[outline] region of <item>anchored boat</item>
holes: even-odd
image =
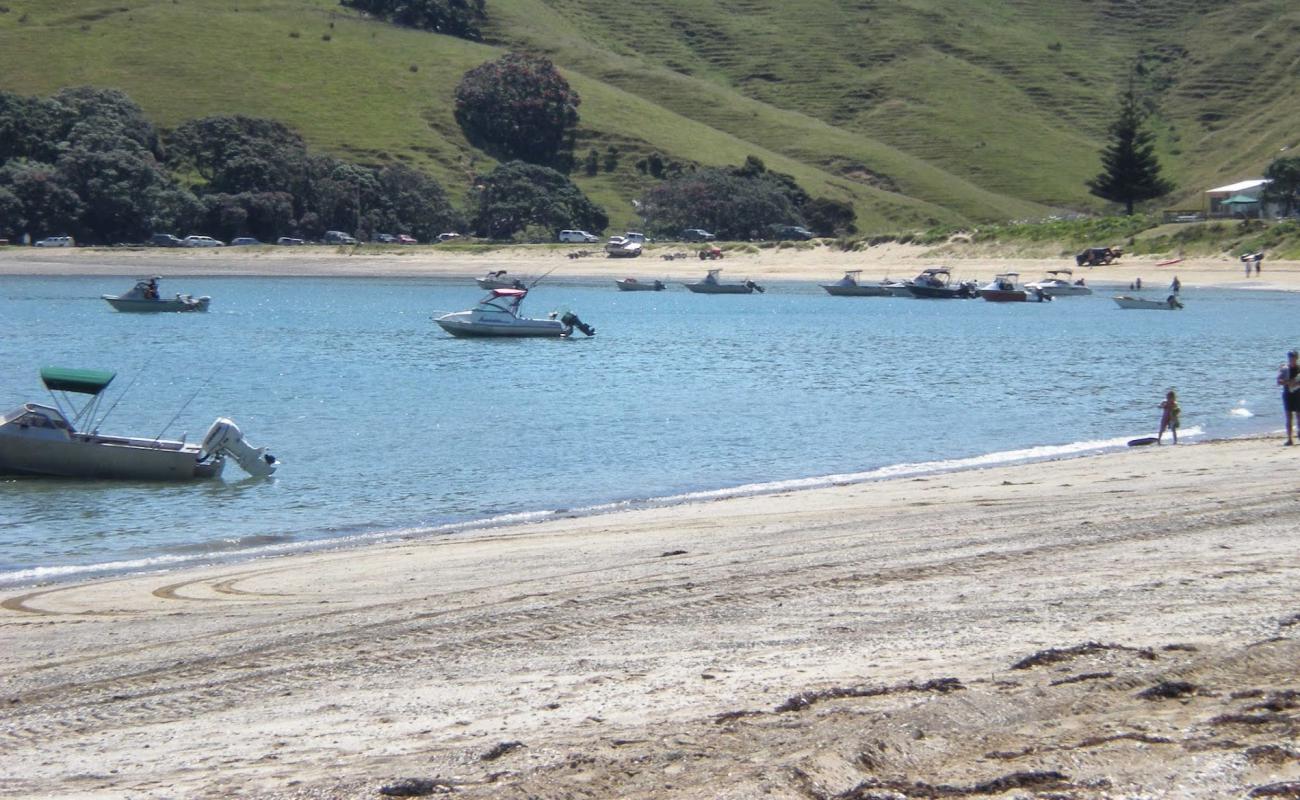
[[[722,269],[709,269],[705,278],[699,282],[682,284],[692,292],[708,294],[749,294],[755,291],[761,293],[765,291],[761,286],[751,280],[747,280],[742,283],[734,283],[728,284],[720,282],[719,277]]]
[[[862,270],[847,271],[841,280],[833,284],[822,285],[823,289],[832,296],[870,296],[877,297],[894,296],[894,291],[884,282],[876,284],[862,284],[859,279]]]
[[[991,302],[1044,302],[1053,299],[1040,289],[1023,287],[1018,284],[1019,273],[1003,273],[995,276],[994,280],[978,290],[978,294],[985,300]]]
[[[1040,290],[1052,297],[1091,295],[1093,290],[1087,286],[1083,278],[1074,281],[1072,270],[1065,268],[1046,271],[1046,276],[1038,281],[1026,284],[1027,288]]]
[[[132,289],[121,295],[101,295],[103,299],[119,312],[185,312],[189,311],[206,312],[210,303],[210,297],[206,296],[195,298],[190,295],[177,294],[172,298],[161,298],[158,288],[159,276],[154,276],[148,279],[140,279]]]
[[[969,299],[978,296],[973,282],[953,283],[949,269],[945,267],[926,268],[907,284],[908,291],[916,298],[929,299]]]
[[[200,443],[150,438],[107,435],[98,431],[108,412],[95,421],[101,395],[116,375],[112,372],[44,367],[40,372],[42,381],[55,399],[56,406],[33,403],[25,404],[0,417],[0,474],[36,475],[75,478],[172,481],[220,477],[228,455],[252,476],[271,476],[278,464],[275,457],[247,443],[237,425],[224,417],[214,421]],[[82,408],[65,412],[56,392],[89,396]],[[77,430],[76,425],[85,423],[90,431]]]
[[[435,318],[435,322],[453,336],[466,338],[485,337],[569,337],[575,328],[588,336],[595,336],[595,329],[581,321],[575,314],[566,311],[556,320],[554,312],[548,319],[533,319],[520,316],[520,305],[528,293],[528,289],[501,288],[492,290],[472,309],[443,315]]]
[[[630,277],[616,281],[617,288],[621,291],[661,291],[666,289],[665,283],[659,280],[648,282],[639,281],[634,278]]]
[[[1121,309],[1170,310],[1181,310],[1184,306],[1175,294],[1171,294],[1163,301],[1146,298],[1142,298],[1125,295],[1115,296],[1114,300]]]

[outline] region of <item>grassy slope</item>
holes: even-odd
[[[960,0],[803,0],[654,0],[636,5],[593,0],[492,0],[489,40],[532,47],[554,57],[583,98],[579,153],[613,144],[623,153],[616,173],[574,177],[611,211],[615,227],[634,221],[630,203],[646,180],[631,165],[652,150],[686,163],[734,164],[755,153],[774,169],[791,173],[812,193],[854,201],[864,228],[877,230],[1044,215],[1054,206],[1095,207],[1080,186],[1093,173],[1118,82],[1139,50],[1151,54],[1152,84],[1161,86],[1163,161],[1191,206],[1204,186],[1257,174],[1281,146],[1295,146],[1300,13],[1284,0],[1162,0],[1136,4],[1123,0],[991,0],[974,5]],[[450,98],[461,73],[504,49],[396,28],[356,17],[329,0],[0,0],[0,89],[40,94],[83,83],[123,87],[163,126],[206,114],[235,112],[282,119],[315,145],[365,162],[406,159],[437,174],[456,196],[469,191],[473,169],[491,165],[466,145],[451,117]]]

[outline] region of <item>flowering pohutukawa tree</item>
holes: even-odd
[[[580,99],[549,59],[528,54],[512,52],[496,60],[487,62],[466,72],[456,90],[454,116],[469,141],[502,160],[521,160],[537,164],[553,164],[572,149],[570,133],[577,124]]]

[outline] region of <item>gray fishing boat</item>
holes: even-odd
[[[761,286],[751,280],[747,280],[742,283],[722,283],[718,277],[722,270],[718,268],[708,270],[706,277],[701,281],[694,283],[684,283],[683,285],[692,292],[707,294],[750,294],[756,291],[760,293],[765,291]]]
[[[189,295],[176,294],[173,298],[161,298],[158,287],[161,276],[155,276],[139,280],[132,289],[121,295],[101,295],[118,312],[142,313],[193,312],[207,312],[211,297],[203,296],[196,298]]]

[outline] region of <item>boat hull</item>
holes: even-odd
[[[882,297],[895,296],[893,291],[890,287],[883,285],[857,285],[849,286],[832,284],[821,286],[827,293],[833,296],[856,297]]]
[[[141,299],[104,295],[103,299],[118,312],[134,313],[207,312],[211,298],[205,297],[196,298],[180,297],[169,299]]]
[[[694,283],[685,283],[684,285],[690,292],[705,294],[750,294],[754,292],[754,287],[743,284],[716,284]]]
[[[989,302],[1026,302],[1028,299],[1028,293],[1021,290],[991,290],[981,289],[979,292],[980,297]]]
[[[911,285],[907,288],[912,296],[921,299],[968,299],[973,296],[971,291],[965,287],[938,287]]]
[[[1025,284],[1030,289],[1036,288],[1042,291],[1047,295],[1051,297],[1085,296],[1093,293],[1091,288],[1084,286],[1070,285],[1064,286],[1060,286],[1049,284]]]
[[[1159,310],[1170,311],[1182,309],[1182,304],[1175,299],[1171,303],[1169,299],[1163,300],[1155,300],[1125,296],[1119,296],[1112,298],[1121,309],[1138,310]]]
[[[219,457],[199,462],[199,446],[192,444],[76,434],[70,437],[37,439],[0,432],[0,474],[7,474],[75,478],[154,481],[179,481],[220,477],[225,460]]]
[[[649,282],[649,283],[626,279],[616,281],[616,285],[619,290],[631,292],[638,291],[660,291],[666,288],[664,284],[660,281]]]
[[[451,335],[460,338],[558,338],[563,336],[565,326],[557,320],[544,320],[520,319],[510,322],[456,318],[456,314],[434,320],[438,325]]]

